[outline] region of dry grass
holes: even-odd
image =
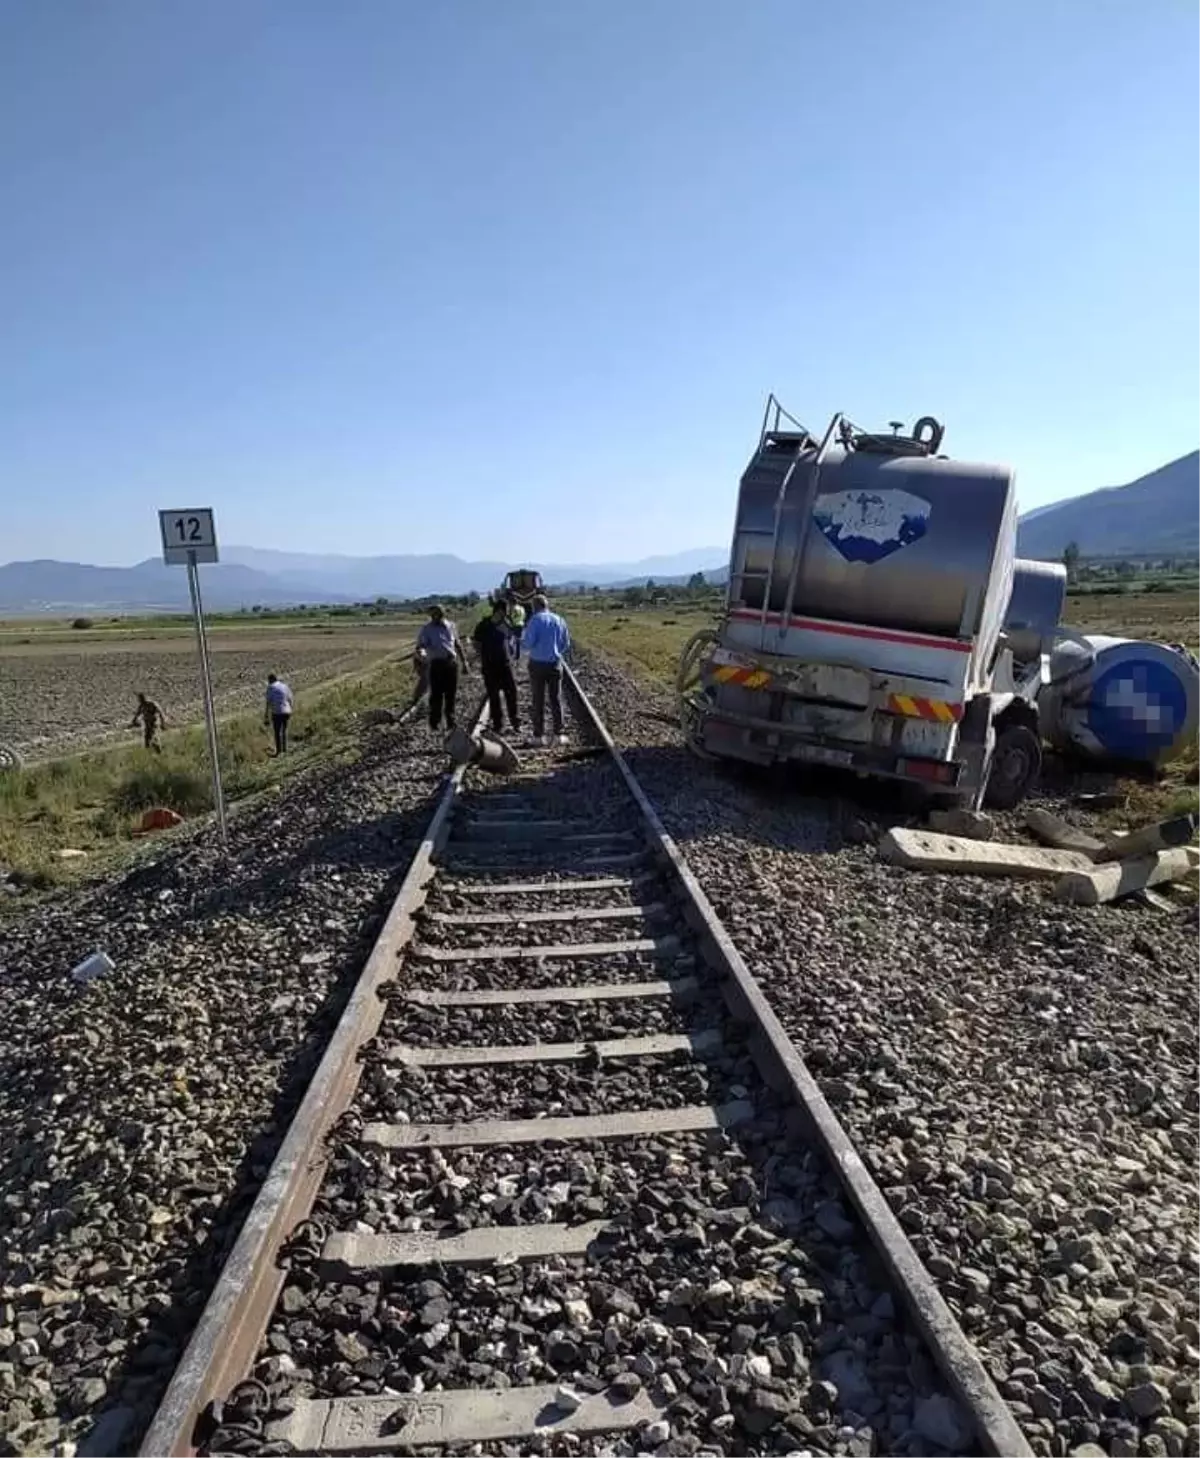
[[[1069,595],[1063,619],[1084,632],[1183,644],[1195,654],[1200,646],[1200,607],[1196,592],[1179,592]]]
[[[209,766],[203,726],[191,725],[163,733],[161,755],[140,748],[121,747],[63,758],[0,775],[0,863],[35,886],[61,879],[79,862],[64,863],[57,854],[63,848],[81,849],[92,857],[130,843],[142,810],[162,804],[186,816],[207,813],[212,807]],[[234,717],[219,727],[219,749],[226,799],[233,803],[320,762],[356,753],[360,735],[354,718],[361,710],[382,704],[398,708],[410,700],[414,682],[410,664],[394,662],[315,693],[296,710],[287,757],[271,758],[271,739],[258,711]]]

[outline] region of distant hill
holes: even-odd
[[[278,552],[253,548],[222,548],[222,563],[202,569],[201,580],[206,608],[219,610],[318,603],[340,604],[386,597],[398,598],[490,592],[514,566],[534,566],[550,584],[596,585],[682,578],[723,561],[726,553],[720,548],[704,548],[622,564],[545,565],[538,563],[467,562],[450,555],[412,555],[364,558]],[[189,607],[186,573],[152,558],[130,567],[105,567],[43,559],[0,565],[0,614],[175,611]]]
[[[46,613],[99,610],[132,612],[185,610],[190,606],[186,570],[151,559],[130,567],[102,567],[43,559],[0,565],[0,613]],[[301,601],[292,590],[266,574],[233,563],[204,567],[201,576],[205,608],[230,610],[259,604],[279,607]]]
[[[1018,535],[1018,550],[1023,557],[1058,559],[1069,543],[1076,542],[1084,558],[1196,555],[1200,541],[1200,450],[1178,459],[1126,485],[1100,490],[1043,507],[1021,518]]]
[[[222,549],[223,560],[271,574],[276,581],[307,594],[336,592],[361,601],[381,596],[418,597],[436,594],[459,595],[474,591],[484,594],[498,587],[509,570],[522,565],[538,569],[547,583],[576,586],[656,581],[717,567],[728,557],[726,548],[712,547],[694,549],[622,563],[550,564],[535,559],[521,562],[466,561],[450,554],[409,554],[363,557],[286,552],[235,545]]]

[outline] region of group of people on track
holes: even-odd
[[[472,632],[471,640],[484,683],[492,729],[499,734],[505,727],[505,717],[513,734],[521,731],[514,666],[525,652],[531,693],[532,740],[535,744],[566,743],[561,693],[563,661],[570,650],[570,635],[564,619],[550,609],[545,595],[535,595],[527,621],[523,607],[498,595],[490,601],[489,610]],[[417,671],[423,675],[418,691],[427,684],[429,696],[429,724],[435,730],[454,727],[459,675],[470,671],[458,631],[439,603],[434,605],[418,636],[416,650]],[[552,734],[546,732],[547,701],[549,705]]]
[[[498,733],[508,726],[514,734],[521,731],[515,668],[524,652],[530,685],[533,743],[544,745],[566,742],[562,704],[562,668],[572,642],[564,619],[550,609],[545,595],[534,596],[528,618],[523,607],[498,595],[489,601],[489,611],[472,631],[471,640],[486,690],[492,729]],[[418,695],[428,688],[430,728],[454,728],[459,675],[470,671],[457,629],[439,603],[429,608],[429,621],[421,628],[417,641]],[[294,707],[293,690],[273,672],[267,676],[264,723],[273,729],[275,755],[287,753],[288,731]],[[142,726],[144,748],[161,753],[159,730],[168,723],[161,705],[144,693],[139,693],[131,727]],[[545,732],[547,703],[553,733]]]

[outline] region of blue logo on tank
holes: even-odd
[[[1162,751],[1173,743],[1187,717],[1187,700],[1185,687],[1165,663],[1153,660],[1137,662],[1126,659],[1106,671],[1095,680],[1091,688],[1087,724],[1104,748],[1116,758],[1145,758],[1147,751]]]
[[[876,490],[849,490],[817,496],[813,506],[813,520],[822,534],[846,561],[873,564],[917,541],[926,534],[932,504],[913,494],[899,489]]]

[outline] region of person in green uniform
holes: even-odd
[[[136,727],[140,721],[143,727],[144,747],[161,754],[161,746],[158,735],[160,726],[166,726],[166,717],[158,703],[140,691],[137,696],[138,702],[130,727]]]
[[[510,640],[512,655],[515,661],[519,661],[522,635],[526,621],[526,615],[525,610],[519,602],[512,602],[509,607],[508,618],[511,629],[511,636]]]

